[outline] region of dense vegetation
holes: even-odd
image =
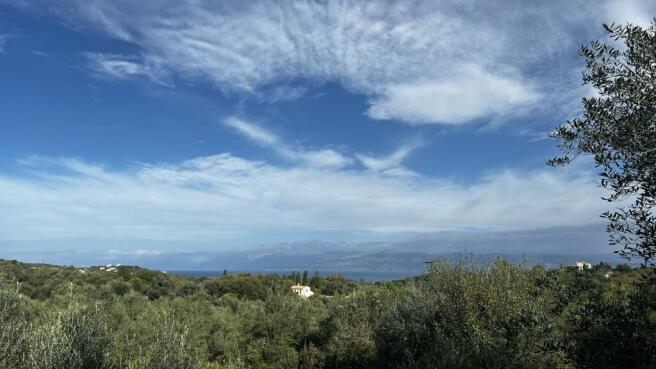
[[[22,369],[143,368],[163,369],[192,368],[607,368],[656,368],[656,280],[653,269],[599,264],[590,270],[578,271],[568,266],[550,271],[540,267],[527,268],[500,260],[488,266],[480,266],[466,258],[461,263],[432,262],[422,276],[402,281],[378,283],[352,282],[339,277],[281,276],[230,274],[215,278],[190,278],[130,267],[119,267],[116,273],[89,268],[82,272],[75,268],[0,261],[0,368]],[[289,286],[304,278],[318,294],[306,300],[292,293]]]

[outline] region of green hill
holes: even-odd
[[[400,281],[375,283],[355,282],[337,276],[323,277],[309,273],[285,275],[228,274],[213,278],[192,278],[130,266],[101,266],[82,268],[0,261],[0,369],[151,368],[155,369],[200,368],[570,368],[653,368],[656,364],[656,284],[653,269],[634,269],[625,265],[613,268],[602,263],[582,272],[568,266],[550,270],[539,267],[526,268],[500,259],[484,267],[466,259],[456,263],[433,261],[421,276]],[[316,294],[307,300],[293,294],[290,287],[297,282],[309,284]]]

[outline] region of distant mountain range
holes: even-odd
[[[578,259],[594,263],[601,261],[616,264],[626,262],[611,251],[602,224],[592,224],[584,227],[561,227],[522,231],[489,232],[475,231],[446,232],[392,241],[350,242],[308,241],[277,244],[273,246],[224,251],[172,252],[170,247],[165,246],[161,249],[151,245],[146,249],[125,248],[115,249],[101,247],[55,251],[32,251],[18,247],[11,249],[0,247],[0,258],[24,261],[83,266],[116,263],[141,266],[153,269],[177,271],[273,271],[310,270],[340,272],[380,272],[414,274],[421,272],[427,260],[444,259],[455,260],[469,254],[482,263],[487,263],[498,257],[530,265],[542,264],[549,268],[563,264],[572,266]]]
[[[342,272],[383,272],[417,274],[423,270],[427,261],[438,259],[446,259],[453,261],[466,257],[472,257],[479,262],[485,264],[499,257],[512,261],[529,265],[541,264],[547,267],[554,267],[562,264],[571,266],[578,260],[584,260],[593,263],[604,261],[614,264],[626,262],[615,254],[583,254],[579,255],[559,254],[528,255],[499,253],[429,253],[388,250],[376,252],[359,252],[342,250],[305,252],[298,250],[285,249],[279,250],[264,249],[226,252],[199,252],[147,254],[135,255],[110,253],[106,254],[68,253],[42,254],[21,258],[21,261],[34,262],[44,262],[67,265],[98,265],[110,263],[120,263],[126,265],[136,265],[153,269],[185,271],[218,271],[226,269],[233,271],[271,271],[300,270]]]

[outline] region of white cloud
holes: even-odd
[[[291,101],[299,99],[306,95],[308,91],[308,87],[300,86],[293,86],[282,84],[267,89],[263,89],[257,96],[261,101],[271,104],[282,102]]]
[[[208,82],[226,93],[247,93],[271,103],[297,98],[306,94],[304,86],[290,86],[293,81],[338,82],[351,91],[366,95],[371,105],[367,113],[373,118],[398,120],[409,123],[463,124],[477,119],[525,113],[531,109],[545,109],[535,102],[538,95],[546,97],[540,102],[558,110],[563,91],[578,89],[579,79],[561,81],[560,76],[583,62],[571,53],[582,43],[604,36],[600,26],[601,22],[631,22],[646,26],[656,13],[656,2],[636,0],[558,0],[542,2],[467,0],[430,0],[365,2],[348,0],[282,2],[263,0],[241,3],[233,1],[163,0],[157,4],[124,0],[62,0],[56,4],[14,1],[19,7],[39,9],[45,6],[74,24],[83,23],[104,31],[110,36],[134,44],[138,49],[138,55],[90,54],[94,71],[113,78],[145,75],[159,83],[170,80],[171,73],[188,80]]]
[[[89,67],[96,73],[100,75],[118,79],[125,79],[137,75],[147,74],[146,68],[133,57],[128,57],[120,55],[96,53],[86,53],[86,55],[89,60]]]
[[[243,159],[227,154],[201,157],[175,164],[152,164],[121,171],[112,171],[77,160],[32,158],[25,162],[33,176],[26,178],[0,174],[0,240],[19,240],[79,238],[151,240],[244,240],[255,235],[307,232],[370,232],[389,235],[404,232],[428,233],[443,230],[472,228],[492,230],[528,229],[564,225],[581,225],[596,221],[605,203],[598,198],[601,194],[592,181],[595,176],[576,167],[561,169],[548,168],[529,172],[510,170],[495,171],[473,183],[467,184],[419,175],[400,177],[359,170],[310,167],[285,168]]]
[[[351,91],[365,95],[371,103],[369,115],[374,118],[399,120],[411,123],[461,124],[478,119],[525,112],[535,106],[537,95],[559,95],[563,88],[553,88],[551,81],[566,69],[572,69],[572,62],[561,62],[579,43],[601,34],[600,22],[607,17],[607,7],[595,0],[533,2],[466,0],[367,2],[346,0],[277,2],[266,0],[243,3],[188,0],[166,0],[155,6],[149,2],[68,0],[72,11],[53,10],[75,22],[87,22],[114,37],[135,44],[139,49],[139,60],[112,58],[104,63],[102,69],[120,78],[142,72],[155,79],[167,80],[170,73],[196,81],[207,81],[226,93],[271,94],[271,101],[302,96],[303,90],[276,90],[277,85],[285,86],[291,81],[338,82]],[[575,88],[579,81],[573,81],[567,87]],[[632,18],[639,11],[631,11]]]
[[[605,21],[609,23],[623,23],[627,22],[644,27],[648,27],[650,23],[656,16],[656,2],[645,0],[611,0],[605,3],[606,17]]]
[[[234,129],[238,133],[260,144],[269,145],[275,145],[277,146],[282,144],[281,139],[276,135],[257,125],[235,117],[229,117],[224,120],[224,124],[229,127]]]
[[[521,78],[501,77],[482,70],[478,65],[463,65],[457,75],[441,81],[424,81],[390,86],[384,94],[373,102],[368,112],[369,116],[376,119],[393,119],[420,124],[436,123],[451,124],[462,124],[480,118],[516,113],[519,108],[527,106],[537,101],[539,94],[530,87],[530,83],[521,81]]]
[[[413,173],[402,166],[403,161],[416,149],[421,146],[420,142],[402,146],[389,155],[382,157],[378,157],[362,154],[355,155],[365,168],[371,171],[392,174],[392,173],[403,174],[411,174]]]
[[[317,150],[300,147],[294,147],[285,142],[282,138],[277,135],[254,123],[232,116],[227,118],[223,121],[226,126],[232,129],[237,133],[246,137],[254,142],[274,150],[280,155],[289,160],[299,163],[314,167],[335,168],[339,168],[349,166],[353,161],[337,151],[330,149],[321,149]]]
[[[120,250],[112,249],[105,252],[108,257],[139,257],[159,256],[164,253],[160,250],[150,250],[146,249],[130,250]]]
[[[310,150],[302,151],[297,154],[301,159],[303,161],[314,167],[327,168],[343,168],[352,164],[352,160],[337,151],[330,149],[322,149],[320,150]]]

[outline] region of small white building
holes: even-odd
[[[112,272],[116,272],[117,270],[117,268],[111,264],[107,264],[106,266],[101,266],[100,265],[99,270],[103,271]]]
[[[298,284],[297,285],[293,285],[291,288],[293,292],[297,294],[303,298],[306,299],[314,295],[314,293],[309,286],[305,286]]]
[[[577,270],[580,271],[592,269],[592,264],[584,261],[577,261],[576,264]]]

